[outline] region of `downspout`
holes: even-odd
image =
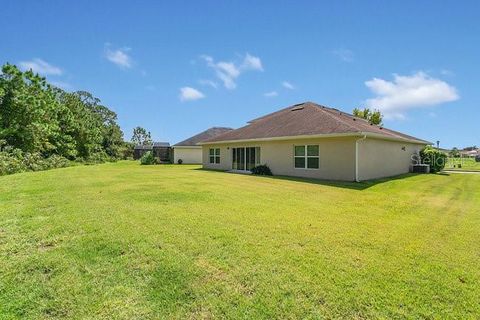
[[[355,180],[356,182],[360,182],[359,177],[359,163],[358,165],[359,159],[359,142],[364,140],[368,137],[367,136],[365,133],[362,138],[357,139],[355,142]]]

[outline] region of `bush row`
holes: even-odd
[[[72,162],[65,158],[57,155],[53,155],[47,158],[42,157],[42,155],[38,153],[25,153],[18,149],[14,149],[0,152],[0,176],[21,172],[30,171],[39,171],[70,166]]]

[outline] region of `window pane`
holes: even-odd
[[[220,158],[221,157],[217,156],[215,158],[215,163],[219,164],[220,162]]]
[[[210,159],[209,162],[211,163],[215,163],[215,157],[214,156],[210,156],[209,159]]]
[[[258,165],[260,164],[260,147],[256,147],[255,150],[256,157],[255,164]]]
[[[296,157],[295,160],[295,168],[305,168],[305,158],[301,157]]]
[[[212,156],[214,155],[214,149],[209,149],[209,155]]]
[[[317,145],[310,145],[308,146],[307,147],[307,155],[310,156],[319,156],[319,146]]]
[[[216,156],[220,156],[220,149],[218,148],[216,149],[215,150],[215,154]]]
[[[304,156],[305,154],[305,146],[295,146],[295,156]]]
[[[311,157],[307,158],[307,167],[311,169],[318,169],[319,167],[319,158],[317,157]]]

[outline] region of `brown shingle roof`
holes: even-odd
[[[300,103],[253,120],[247,125],[238,129],[227,132],[206,140],[202,142],[213,142],[243,140],[276,138],[298,136],[318,135],[353,134],[369,134],[383,136],[387,138],[411,140],[420,143],[430,144],[429,142],[395,131],[371,124],[364,119],[356,117],[344,112],[310,102]]]
[[[234,129],[231,128],[223,127],[212,127],[198,134],[178,143],[173,146],[195,146],[200,142],[213,138],[219,135],[230,131]]]

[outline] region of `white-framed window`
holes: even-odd
[[[294,167],[302,169],[319,169],[319,145],[299,145],[294,147]]]
[[[214,164],[219,164],[220,162],[220,148],[210,148],[209,151],[209,163]]]

